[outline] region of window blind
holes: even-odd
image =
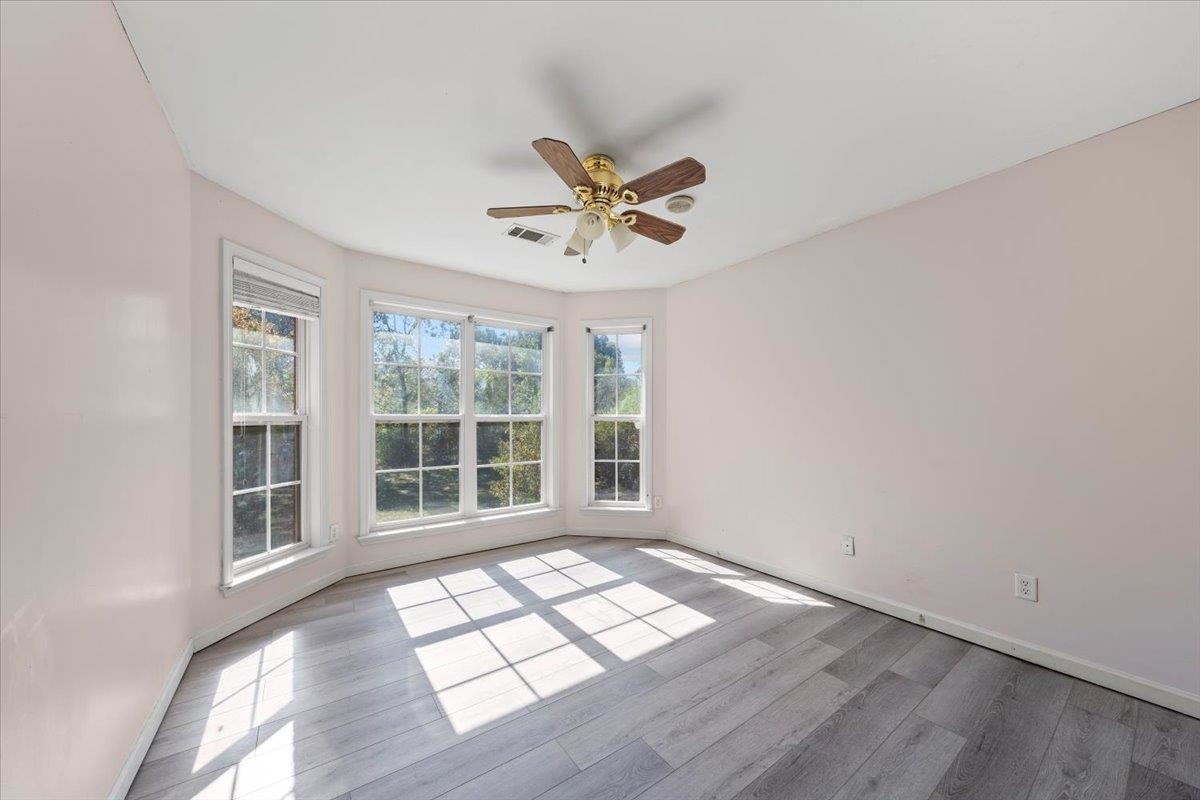
[[[235,269],[233,273],[232,288],[234,303],[310,319],[320,319],[320,297],[274,283]]]

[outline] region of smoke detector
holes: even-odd
[[[668,211],[675,214],[681,214],[685,213],[693,208],[695,201],[693,197],[688,195],[677,195],[668,199],[665,206]]]

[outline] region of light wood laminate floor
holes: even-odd
[[[715,798],[991,800],[1200,798],[1200,721],[707,556],[651,540],[564,537],[346,579],[195,654],[132,787],[129,798],[302,798],[506,800],[529,798],[688,800]]]

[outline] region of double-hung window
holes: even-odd
[[[425,526],[552,506],[553,492],[548,445],[552,420],[551,347],[553,326],[550,322],[365,292],[367,379],[365,403],[363,512],[367,523],[366,537]]]
[[[223,584],[234,585],[239,577],[321,542],[322,512],[319,411],[321,279],[225,243],[226,353],[225,535],[223,549]]]
[[[650,322],[646,320],[614,320],[587,324],[585,361],[588,365],[586,396],[586,492],[584,503],[587,508],[650,509],[649,465],[650,457],[649,399],[650,395]]]

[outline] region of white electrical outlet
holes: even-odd
[[[337,542],[340,532],[340,525],[336,523],[330,524],[330,542]]]
[[[659,509],[663,508],[663,497],[658,495],[653,497],[653,509]]]
[[[848,556],[854,556],[855,554],[854,536],[845,535],[841,537],[841,554]]]
[[[1036,576],[1018,573],[1014,573],[1014,592],[1016,597],[1034,602],[1038,601],[1038,580]]]

